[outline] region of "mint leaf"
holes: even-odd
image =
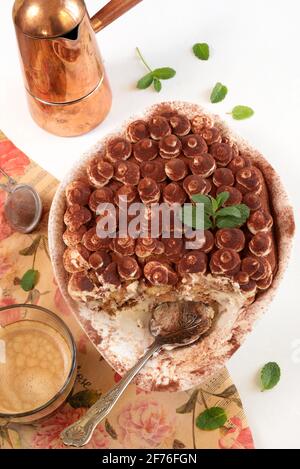
[[[208,214],[205,214],[204,217],[204,226],[201,226],[197,227],[196,225],[196,229],[202,229],[206,230],[212,228],[213,228],[213,224]]]
[[[209,47],[207,43],[196,43],[195,45],[194,43],[193,49],[194,55],[201,60],[208,60],[210,54],[209,49]]]
[[[197,230],[206,229],[212,228],[212,223],[210,219],[208,214],[204,213],[204,217],[203,218],[198,216],[197,210],[196,206],[188,205],[187,205],[182,208],[182,210],[179,214],[179,216],[181,220],[184,224]]]
[[[166,80],[172,78],[176,75],[176,71],[169,67],[165,67],[159,68],[152,70],[145,60],[139,48],[137,46],[136,51],[140,59],[149,73],[140,79],[137,83],[137,89],[145,89],[149,87],[153,84],[155,91],[160,92],[162,88],[161,80]]]
[[[183,223],[195,229],[208,229],[217,227],[220,228],[233,228],[242,226],[246,221],[250,214],[250,209],[244,204],[239,204],[221,208],[223,203],[227,201],[230,195],[229,192],[224,191],[215,198],[201,194],[196,194],[191,197],[193,202],[197,205],[191,206],[184,206],[181,216]],[[197,206],[198,202],[204,204],[204,220],[197,220]]]
[[[224,217],[229,216],[237,218],[241,218],[241,213],[237,206],[228,206],[230,207],[225,207],[220,209],[216,214],[216,217]]]
[[[242,226],[248,219],[250,214],[250,210],[248,206],[244,204],[237,204],[237,205],[221,208],[216,214],[217,220],[217,224],[216,222],[218,228],[233,228]]]
[[[231,112],[232,113],[230,113],[235,120],[241,120],[249,118],[252,116],[253,116],[254,112],[252,108],[248,107],[249,106],[237,105],[239,106],[235,106]]]
[[[263,368],[262,367],[260,379],[261,378],[262,391],[271,389],[277,385],[280,379],[281,373],[281,372],[280,368],[278,364],[274,362],[268,362]]]
[[[229,192],[221,192],[221,193],[217,195],[216,199],[218,203],[219,208],[220,207],[228,200],[230,196]]]
[[[37,282],[38,278],[38,271],[36,270],[30,269],[24,274],[20,282],[21,288],[26,292],[32,291]]]
[[[176,74],[176,71],[173,69],[169,67],[166,67],[162,68],[158,68],[153,71],[153,76],[156,78],[160,79],[165,80],[173,78]]]
[[[213,213],[216,213],[219,207],[217,200],[212,197],[211,198],[211,202]]]
[[[225,228],[234,228],[242,226],[244,223],[244,221],[240,218],[235,217],[231,216],[225,216],[223,217],[218,217],[216,222],[216,226],[220,229]]]
[[[137,83],[137,88],[140,89],[145,89],[151,86],[151,85],[153,81],[153,76],[152,72],[150,73],[149,73],[140,79]]]
[[[226,413],[224,409],[220,407],[212,407],[207,409],[198,416],[196,420],[196,426],[200,429],[209,431],[217,429],[223,426],[227,422],[227,417]]]
[[[200,194],[196,194],[191,197],[192,201],[196,203],[200,203],[204,204],[204,209],[205,213],[210,214],[212,214],[212,209],[211,198],[207,196]]]
[[[211,93],[210,99],[211,103],[217,103],[221,101],[226,97],[228,90],[226,86],[219,82],[217,82]]]
[[[155,77],[154,78],[154,89],[158,92],[160,92],[162,88],[162,85],[160,80]]]
[[[195,194],[191,196],[191,198],[194,202],[198,203],[202,203],[206,204],[206,203],[210,204],[210,198],[208,196],[201,194]]]
[[[250,211],[249,207],[245,204],[238,204],[234,206],[239,210],[241,214],[241,218],[243,219],[243,224],[248,219],[250,215]]]

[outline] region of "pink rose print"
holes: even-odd
[[[31,163],[28,157],[11,143],[9,140],[5,139],[5,140],[0,141],[0,167],[10,175],[14,177],[18,176],[22,176],[25,172],[27,166]],[[2,191],[0,191],[0,241],[4,240],[13,234],[13,230],[8,223],[5,217],[4,210],[4,206],[6,198],[6,194]]]
[[[25,173],[26,167],[30,164],[30,160],[26,155],[17,148],[8,140],[0,141],[0,167],[11,176],[21,176]]]
[[[88,338],[86,334],[84,332],[79,338],[77,342],[77,348],[80,353],[85,354],[87,353],[87,346]]]
[[[63,315],[70,315],[71,313],[70,309],[63,297],[61,293],[59,288],[57,287],[55,292],[54,301],[57,308]]]
[[[118,416],[120,442],[127,448],[155,448],[163,445],[166,439],[173,435],[174,421],[168,420],[164,410],[158,403],[152,400],[146,401],[144,400],[131,403],[124,408]]]
[[[12,309],[0,312],[0,326],[4,327],[5,326],[21,319],[21,310],[16,308],[17,309]],[[0,307],[2,307],[14,304],[17,302],[12,298],[10,297],[5,297],[5,298],[0,299]]]
[[[138,387],[136,387],[136,395],[143,394],[148,394],[152,391],[147,391],[142,389]]]
[[[149,394],[150,392],[151,391],[146,391],[136,386],[136,395],[143,394]],[[114,374],[114,380],[117,384],[122,378],[123,377],[116,372]]]
[[[13,265],[9,262],[8,258],[4,257],[0,257],[0,278],[4,276],[10,269],[12,266]]]
[[[151,394],[151,390],[145,390],[137,386],[135,387],[136,395],[138,395],[142,394],[146,395]]]
[[[219,439],[219,447],[222,449],[254,449],[254,444],[251,432],[249,426],[243,429],[241,420],[237,417],[232,417],[229,421],[233,427],[226,431],[225,435]]]
[[[8,223],[5,216],[4,210],[4,206],[6,198],[6,194],[4,191],[0,191],[0,242],[13,234],[13,230],[11,227]]]
[[[60,438],[60,434],[62,430],[79,419],[86,413],[86,409],[82,408],[73,409],[72,407],[67,404],[53,415],[49,418],[41,422],[32,440],[32,447],[40,449],[69,449],[70,447],[65,446]],[[85,448],[90,449],[95,449],[100,448],[104,449],[109,447],[109,438],[102,425],[98,425],[94,432],[92,438]]]

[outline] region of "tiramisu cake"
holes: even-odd
[[[86,302],[94,309],[108,309],[112,312],[143,298],[151,299],[155,303],[186,298],[207,302],[216,301],[214,289],[227,293],[241,292],[240,301],[253,301],[256,294],[270,287],[276,266],[276,252],[273,233],[273,218],[270,212],[268,193],[263,175],[247,155],[240,153],[237,145],[222,134],[210,118],[204,115],[197,115],[190,120],[184,114],[166,111],[150,117],[147,121],[137,120],[128,125],[126,136],[115,137],[107,142],[105,150],[94,156],[86,168],[86,177],[72,182],[66,188],[67,209],[64,218],[66,229],[63,236],[66,248],[63,258],[64,266],[70,277],[68,291],[74,299]],[[169,204],[190,202],[195,194],[216,195],[228,191],[229,197],[224,206],[233,206],[243,203],[249,207],[251,213],[244,225],[237,227],[205,230],[203,245],[196,250],[185,250],[185,237],[152,237],[118,237],[117,229],[113,237],[99,238],[96,231],[97,219],[96,211],[100,203],[114,203],[117,207],[121,196],[126,194],[128,203],[139,201],[146,205],[162,202]]]
[[[173,389],[186,388],[209,374],[225,362],[238,347],[245,332],[251,330],[256,314],[251,313],[252,304],[271,286],[278,267],[277,254],[276,221],[263,167],[248,148],[234,139],[223,124],[202,113],[197,106],[170,104],[156,105],[143,119],[132,121],[118,134],[110,136],[76,173],[76,177],[64,187],[65,196],[63,265],[66,272],[68,293],[76,303],[85,304],[84,315],[101,337],[100,349],[120,372],[132,365],[151,340],[147,331],[149,315],[153,307],[164,302],[191,300],[202,302],[212,307],[214,314],[211,320],[211,327],[199,343],[184,350],[165,352],[155,365],[155,360],[142,372],[141,383],[144,387]],[[200,194],[215,198],[224,191],[228,195],[221,208],[246,205],[250,213],[239,226],[212,227],[205,230],[203,242],[197,249],[186,249],[186,235],[164,237],[162,225],[160,237],[118,237],[118,225],[113,237],[99,238],[96,227],[99,220],[97,208],[102,202],[115,205],[120,218],[120,197],[127,196],[128,203],[140,202],[147,206],[164,202],[169,205],[191,203],[195,195]],[[137,330],[143,330],[137,340],[131,330],[129,335],[136,344],[135,352],[123,360],[117,342],[123,334],[117,330],[127,326],[122,318],[130,316],[137,324]],[[107,319],[107,332],[100,319],[104,314],[108,317],[118,316],[118,326],[111,327],[113,320]],[[291,219],[286,225],[294,226]]]

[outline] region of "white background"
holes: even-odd
[[[124,119],[155,102],[172,99],[188,100],[203,105],[209,110],[220,114],[233,128],[260,150],[280,174],[287,188],[299,222],[300,190],[300,145],[299,140],[300,76],[299,56],[300,36],[299,20],[300,14],[299,0],[213,0],[146,0],[99,34],[98,38],[114,94],[113,108],[107,120],[94,131],[83,137],[64,139],[47,134],[31,120],[26,105],[11,16],[12,0],[1,0],[0,12],[0,128],[23,151],[58,178],[62,178],[76,159],[107,132],[122,123]],[[242,347],[229,362],[229,369],[242,397],[246,413],[258,448],[300,448],[299,422],[300,418],[300,311],[299,302],[300,280],[299,272],[300,246],[298,235],[288,271],[278,293],[269,310]],[[138,44],[152,67],[171,66],[178,70],[175,78],[163,84],[163,91],[158,95],[153,90],[137,91],[134,83],[146,72],[135,55],[135,48]],[[257,373],[261,366],[269,360],[278,362],[283,370],[280,384],[272,391],[261,393],[257,383]],[[247,121],[236,122],[225,113],[238,104],[250,105],[256,111],[255,116]],[[222,104],[209,104],[210,90],[218,80],[229,87],[229,94]],[[208,42],[211,48],[211,59],[207,62],[198,61],[190,51],[194,42]],[[86,0],[91,15],[106,2],[96,0]]]

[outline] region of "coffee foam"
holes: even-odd
[[[68,344],[58,331],[47,325],[40,322],[24,320],[8,325],[0,330],[1,357],[0,364],[0,413],[20,413],[33,410],[45,404],[58,393],[66,381],[71,367],[72,358]]]

